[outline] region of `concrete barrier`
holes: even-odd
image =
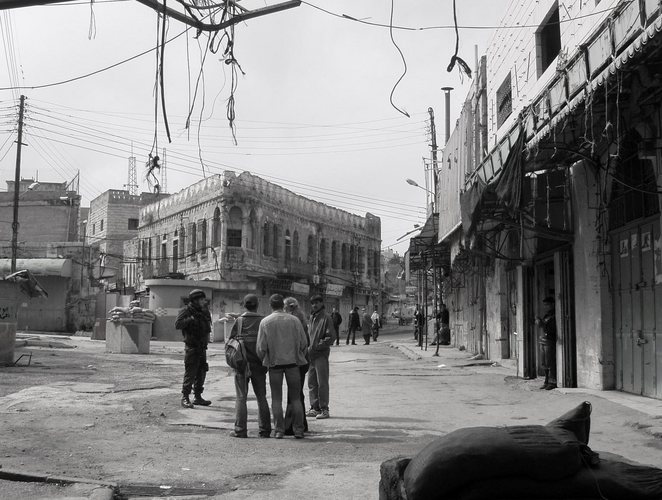
[[[13,364],[14,360],[14,352],[16,339],[17,317],[17,306],[19,297],[21,292],[19,287],[16,283],[0,280],[0,366],[5,366]]]
[[[152,322],[106,321],[106,352],[111,353],[134,354],[149,354],[150,350],[150,341],[152,334]]]

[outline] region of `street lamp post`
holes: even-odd
[[[415,181],[413,179],[407,178],[406,180],[407,184],[411,185],[412,186],[417,187],[423,190],[428,194],[429,194],[431,199],[432,213],[434,213],[434,208],[435,196],[433,192],[421,186]]]

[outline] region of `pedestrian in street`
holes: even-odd
[[[449,311],[446,305],[442,302],[440,306],[440,326],[439,341],[441,345],[450,345],[450,316]]]
[[[422,343],[422,339],[426,320],[425,315],[422,308],[417,306],[417,308],[414,314],[415,324],[415,336],[414,334],[415,340],[419,340],[419,344]]]
[[[361,325],[362,333],[364,340],[364,345],[369,345],[372,333],[372,325],[373,325],[372,321],[371,316],[367,311],[365,307],[362,307],[362,321]]]
[[[309,352],[310,367],[308,373],[308,383],[310,403],[311,407],[306,415],[318,419],[326,419],[330,417],[329,408],[329,361],[330,347],[333,343],[337,334],[330,316],[326,313],[322,295],[314,295],[311,299],[311,305],[312,311],[310,319],[309,332],[310,343]]]
[[[300,321],[306,336],[308,342],[308,326],[307,321],[302,311],[300,310],[298,300],[293,297],[288,297],[284,299],[285,307],[285,311],[294,316]],[[305,378],[309,368],[309,363],[299,366],[301,382],[300,400],[303,416],[304,433],[309,431],[306,415],[304,390]],[[292,424],[293,420],[292,406],[292,402],[288,396],[285,415],[284,419],[285,435],[295,435]],[[306,357],[308,360],[308,354],[306,350]]]
[[[299,366],[307,364],[305,355],[308,343],[303,327],[298,319],[284,311],[284,299],[280,294],[275,294],[270,297],[271,314],[262,320],[259,326],[257,344],[257,353],[261,360],[263,365],[269,369],[269,380],[272,398],[272,410],[275,434],[275,439],[282,439],[284,435],[284,421],[282,393],[283,377],[286,381],[288,397],[292,403],[293,423],[294,438],[300,439],[304,437],[303,414],[300,398],[302,380],[300,376]]]
[[[204,390],[204,384],[208,367],[206,356],[207,347],[211,331],[211,317],[204,291],[196,289],[190,292],[188,303],[184,308],[180,310],[175,322],[175,328],[182,331],[183,339],[185,346],[184,364],[185,370],[182,389],[181,405],[185,408],[192,408],[196,405],[209,406],[212,402],[201,398]],[[193,402],[189,401],[192,388],[195,396]]]
[[[550,390],[557,388],[556,379],[556,343],[557,337],[555,313],[555,299],[552,297],[548,297],[543,300],[543,305],[545,313],[542,318],[538,317],[535,322],[541,328],[542,332],[539,339],[542,349],[542,367],[545,372],[545,382],[539,389]]]
[[[336,333],[335,345],[339,345],[340,326],[342,323],[342,317],[340,313],[338,312],[336,307],[333,307],[332,310],[331,317]]]
[[[348,324],[348,332],[346,342],[346,344],[349,344],[350,337],[351,335],[351,344],[356,346],[355,340],[356,332],[361,329],[361,324],[358,306],[355,306],[351,311],[349,315]]]
[[[379,335],[379,331],[381,327],[381,320],[380,316],[378,312],[378,307],[377,309],[376,305],[374,311],[371,316],[372,326],[372,337],[373,341],[377,341]]]
[[[264,316],[257,313],[258,303],[258,297],[253,294],[247,294],[243,300],[243,306],[246,311],[238,317],[230,332],[230,338],[235,338],[242,343],[247,357],[248,365],[248,370],[240,372],[235,370],[234,377],[236,394],[234,431],[229,436],[243,439],[247,437],[247,401],[249,385],[249,379],[258,404],[258,419],[259,437],[269,438],[271,434],[271,424],[270,411],[266,395],[266,381],[267,369],[263,366],[256,349],[259,326]]]

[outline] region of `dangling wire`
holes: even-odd
[[[162,113],[168,142],[172,143],[167,115],[165,96],[164,73],[165,48],[166,42],[167,15],[166,0],[163,0],[163,20],[161,29],[160,52],[159,78],[161,98]]]
[[[390,20],[389,25],[389,32],[392,43],[397,50],[402,60],[404,66],[404,70],[402,74],[393,87],[390,94],[389,100],[392,107],[402,114],[410,118],[410,115],[404,110],[395,105],[393,100],[393,96],[396,89],[405,76],[408,70],[406,60],[402,51],[395,41],[393,34],[393,27],[394,5],[394,0],[391,0]]]
[[[91,40],[96,37],[96,21],[94,9],[94,1],[96,0],[90,0],[90,20],[88,34],[88,40]]]
[[[458,56],[459,48],[459,31],[457,19],[457,15],[456,0],[453,0],[453,5],[454,27],[456,39],[454,56],[452,56],[449,64],[447,68],[447,72],[451,72],[457,63],[461,69],[461,75],[463,71],[470,79],[472,75],[472,72],[469,66],[463,59]]]

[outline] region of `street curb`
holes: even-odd
[[[415,361],[422,359],[422,356],[415,351],[408,347],[404,345],[395,343],[390,343],[389,346],[396,349],[400,350],[406,357]]]
[[[0,479],[11,481],[22,482],[58,484],[70,485],[75,484],[84,484],[97,486],[89,497],[90,500],[112,500],[118,487],[116,483],[93,480],[82,478],[63,476],[57,476],[38,474],[31,474],[8,470],[4,469],[0,469]]]

